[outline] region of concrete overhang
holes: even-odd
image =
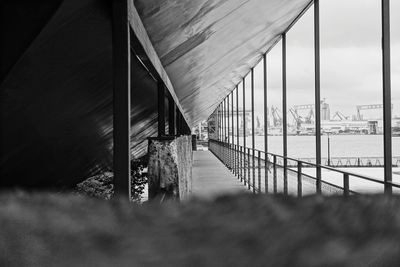
[[[214,111],[217,106],[255,65],[259,62],[264,54],[277,43],[283,33],[306,11],[313,1],[306,0],[181,0],[135,0],[135,6],[158,56],[171,81],[177,97],[189,123],[193,125],[207,118]]]

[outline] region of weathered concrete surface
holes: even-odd
[[[182,136],[176,139],[177,146],[178,160],[178,167],[179,189],[179,195],[181,200],[187,200],[190,196],[192,192],[192,176],[193,158],[192,143],[192,138],[189,134],[185,136]]]
[[[249,192],[245,186],[222,164],[220,160],[215,157],[210,151],[194,151],[193,154],[194,159],[193,168],[193,190],[192,197],[212,199],[225,194],[233,194],[242,192]]]
[[[184,200],[188,198],[192,189],[192,166],[193,160],[191,142],[191,136],[182,136],[177,138],[163,139],[158,139],[154,138],[149,140],[149,147],[148,151],[149,155],[148,171],[149,191],[149,199],[157,199],[165,197],[169,199],[180,200]]]

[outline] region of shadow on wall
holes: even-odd
[[[32,37],[13,40],[18,43],[18,55],[8,58],[10,68],[0,86],[0,187],[22,187],[34,189],[53,188],[69,188],[86,178],[112,169],[112,53],[110,11],[110,2],[105,0],[64,0],[57,9],[43,8],[48,4],[45,0],[37,2],[38,15],[41,21],[34,24],[38,17],[30,16],[17,23],[32,24],[36,27],[26,27],[23,34]],[[147,145],[146,138],[156,135],[157,129],[157,86],[135,57],[132,57],[132,73],[135,89],[132,93],[132,157],[141,157],[146,153]],[[6,29],[21,30],[12,24],[14,20],[2,21]],[[7,11],[12,14],[22,10],[10,7]],[[29,13],[33,10],[24,10]],[[1,49],[2,54],[7,52]],[[24,6],[22,2],[19,7]]]

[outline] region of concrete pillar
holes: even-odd
[[[176,137],[150,138],[148,151],[149,157],[148,171],[149,189],[149,199],[152,200],[162,201],[169,200],[187,200],[192,190],[192,167],[193,163],[192,140],[190,135],[186,135],[184,136]]]

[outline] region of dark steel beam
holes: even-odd
[[[175,136],[176,134],[176,106],[172,96],[169,96],[168,99],[168,120],[169,128],[168,126],[169,132],[167,133],[171,136]]]
[[[239,88],[240,87],[236,86],[236,120],[237,128],[236,126],[237,130],[236,128],[237,134],[237,144],[239,147],[239,135],[240,131],[239,116]]]
[[[392,182],[392,130],[391,91],[391,78],[390,47],[391,49],[390,40],[390,0],[382,0],[382,54],[383,84],[383,107],[384,129],[384,171],[385,175],[384,179],[386,183],[384,191],[388,194],[392,194],[392,186],[389,184],[387,184]]]
[[[220,107],[220,141],[223,141],[223,117],[222,119],[223,111],[223,103],[221,100]]]
[[[239,177],[239,170],[238,168],[240,167],[239,162],[239,160],[241,156],[238,152],[239,152],[239,145],[240,147],[239,140],[240,142],[239,137],[240,130],[239,119],[239,88],[237,84],[236,89],[236,134],[237,152],[236,150],[237,158],[237,174]]]
[[[224,141],[223,139],[224,145],[224,152],[223,156],[224,160],[223,161],[226,166],[227,164],[227,160],[226,149],[227,135],[226,130],[227,132],[227,117],[226,119],[227,111],[227,96],[224,100],[224,111],[223,115],[224,121],[224,137],[223,135]]]
[[[315,69],[315,124],[316,158],[316,179],[317,177],[316,184],[316,190],[317,194],[321,194],[321,179],[322,181],[321,172],[321,166],[320,168],[321,162],[321,110],[320,79],[320,33],[319,0],[314,0],[314,57],[315,61],[314,65]]]
[[[264,181],[265,183],[265,192],[268,193],[268,169],[267,171],[268,163],[268,119],[267,90],[267,54],[263,54],[263,75],[264,81],[263,79],[264,91],[264,137],[265,167]]]
[[[112,28],[113,62],[113,153],[114,191],[116,197],[122,196],[130,200],[131,196],[130,184],[130,166],[131,162],[130,147],[130,137],[131,119],[130,115],[131,109],[131,78],[130,31],[128,19],[128,0],[112,0]]]
[[[251,71],[251,107],[252,127],[252,175],[253,189],[253,193],[257,192],[256,191],[255,184],[255,139],[255,122],[254,103],[254,68],[252,68]]]
[[[230,165],[230,151],[229,147],[230,141],[230,132],[229,134],[230,126],[230,95],[228,95],[227,98],[227,130],[226,128],[227,134],[227,152],[226,150],[227,156],[227,164],[228,168],[232,167]]]
[[[228,95],[226,99],[227,99],[226,105],[227,103],[227,110],[226,108],[227,112],[226,114],[227,126],[226,130],[227,136],[227,142],[229,145],[230,141],[230,135],[229,131],[230,127],[230,98],[229,96],[231,95]]]
[[[234,93],[232,90],[231,95],[231,131],[232,135],[231,150],[231,166],[233,171],[235,170],[234,168],[235,156],[233,152],[234,146],[234,132],[235,134],[234,127]]]
[[[246,109],[245,98],[246,92],[245,87],[245,78],[244,76],[242,86],[243,84],[243,100],[242,98],[243,104],[243,111],[242,109],[243,117],[243,162],[242,166],[243,172],[243,177],[244,183],[246,186],[246,169],[247,155],[246,150],[247,152],[246,145]]]
[[[177,136],[181,136],[183,134],[182,127],[182,118],[180,110],[177,110],[176,115],[177,132]]]
[[[243,114],[243,147],[246,148],[246,111],[245,96],[246,92],[245,87],[245,78],[243,78],[243,112],[242,110]]]
[[[285,32],[282,36],[282,103],[283,121],[282,125],[283,129],[283,141],[284,171],[283,169],[284,175],[284,194],[288,194],[287,175],[287,141],[287,76],[286,69],[287,71],[286,56],[286,34]]]
[[[165,91],[165,87],[162,80],[158,80],[158,137],[166,136],[165,135]]]
[[[219,133],[220,133],[219,128],[220,127],[219,118],[220,118],[219,115],[220,110],[219,109],[220,105],[218,105],[216,111],[216,132],[217,140],[220,140]]]

